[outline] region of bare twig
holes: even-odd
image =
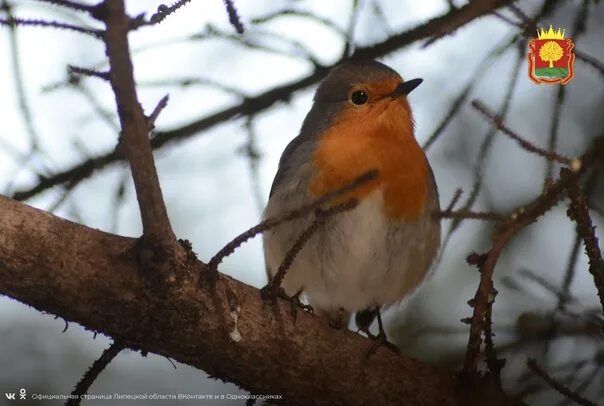
[[[256,141],[256,132],[254,128],[253,118],[249,117],[246,121],[245,126],[247,138],[246,143],[241,148],[242,152],[248,160],[250,173],[250,177],[252,189],[252,193],[258,209],[261,214],[264,206],[264,199],[261,192],[260,176],[259,171],[259,163],[261,155],[258,149]]]
[[[35,151],[38,147],[39,139],[39,135],[34,125],[34,122],[26,95],[25,84],[23,79],[21,61],[17,35],[15,25],[9,25],[10,56],[18,100],[20,110],[29,137],[30,149]],[[7,14],[9,20],[14,19],[11,5],[6,1],[2,1],[2,8]]]
[[[552,112],[549,137],[548,142],[548,150],[550,154],[554,154],[558,143],[558,136],[559,126],[562,110],[564,104],[566,91],[565,92],[566,86],[559,86],[556,93],[556,97],[554,103],[554,108]],[[546,184],[552,180],[554,175],[554,160],[550,159],[546,159]]]
[[[575,55],[577,59],[582,61],[596,69],[600,74],[604,75],[604,63],[593,56],[584,52],[581,50],[575,48],[574,51]]]
[[[96,77],[105,80],[109,81],[110,72],[103,72],[88,68],[80,67],[72,65],[68,65],[68,75],[78,75]]]
[[[512,12],[522,20],[522,22],[515,25],[524,29],[523,35],[528,38],[532,38],[537,28],[536,23],[539,19],[530,19],[518,6],[512,3],[508,6]],[[604,75],[604,63],[598,60],[594,57],[580,50],[575,47],[573,51],[577,59],[584,62],[598,70],[600,74]],[[552,4],[553,2],[547,1],[543,4]],[[542,12],[541,15],[546,14]]]
[[[344,59],[351,56],[354,51],[355,46],[354,43],[354,34],[357,23],[359,16],[359,11],[360,7],[359,0],[353,0],[352,2],[351,13],[347,31],[346,32],[344,50],[343,50],[341,58]]]
[[[572,282],[574,278],[576,265],[581,244],[581,237],[576,231],[576,234],[566,268],[561,288],[559,293],[558,306],[557,306],[559,310],[564,310],[565,306],[567,305],[571,298],[570,293],[570,289]]]
[[[528,359],[527,364],[528,368],[535,374],[545,381],[549,385],[554,389],[568,398],[573,400],[577,404],[585,406],[597,406],[596,403],[584,398],[575,391],[565,386],[552,377],[544,370],[540,367],[534,359]]]
[[[148,125],[150,130],[154,129],[156,119],[164,108],[167,106],[169,99],[169,95],[167,94],[163,97],[162,97],[152,112],[147,118]]]
[[[289,8],[271,12],[267,14],[250,19],[252,24],[262,24],[268,22],[277,18],[291,16],[305,18],[309,20],[314,21],[330,29],[339,34],[344,38],[346,38],[346,32],[332,21],[328,19],[311,12]]]
[[[139,87],[163,87],[176,86],[185,87],[197,85],[211,87],[236,96],[242,99],[249,97],[241,89],[206,78],[196,77],[183,77],[181,78],[170,78],[155,80],[142,80],[137,82]]]
[[[316,231],[325,223],[327,219],[336,214],[350,210],[357,206],[358,202],[355,198],[351,198],[346,202],[329,208],[324,211],[317,207],[314,221],[302,232],[294,244],[288,252],[279,267],[277,272],[269,282],[269,286],[277,290],[281,286],[282,282],[285,277],[287,272],[298,254]]]
[[[180,8],[192,0],[180,0],[169,6],[163,4],[159,5],[157,11],[150,18],[147,24],[151,25],[163,22],[168,16],[172,14]]]
[[[528,205],[516,211],[494,236],[492,246],[484,258],[480,259],[480,269],[481,273],[479,285],[473,300],[474,307],[464,365],[464,372],[469,373],[476,371],[482,341],[481,337],[484,330],[485,315],[488,310],[493,272],[499,257],[501,253],[511,238],[551,208],[563,197],[563,193],[571,183],[576,181],[592,167],[600,164],[604,153],[604,135],[595,140],[593,144],[581,158],[580,168],[574,172],[567,171],[567,175],[562,177]]]
[[[152,148],[157,149],[171,142],[186,139],[190,137],[240,115],[252,115],[268,108],[278,102],[291,98],[292,93],[312,85],[321,80],[328,71],[328,67],[318,66],[310,74],[300,79],[287,84],[275,87],[255,97],[251,97],[238,104],[219,112],[197,120],[187,125],[173,130],[157,132],[152,141]],[[419,40],[427,38],[437,32],[439,27],[456,19],[461,10],[465,10],[467,6],[445,13],[425,23],[408,30],[393,35],[382,42],[364,47],[358,47],[355,52],[356,57],[369,59],[379,57],[392,52]],[[55,185],[76,179],[80,181],[89,176],[92,172],[122,159],[121,155],[113,151],[99,155],[56,174],[43,178],[36,186],[14,193],[13,198],[20,200],[25,200]],[[473,19],[484,15],[474,8]],[[500,3],[494,3],[493,9],[499,7]]]
[[[454,193],[454,194],[449,204],[445,210],[443,211],[448,212],[452,211],[455,206],[461,197],[463,192],[464,191],[460,188],[458,188]]]
[[[50,21],[38,19],[9,18],[7,19],[0,19],[0,24],[8,27],[25,26],[47,27],[70,30],[92,36],[98,39],[102,39],[103,31],[85,27],[54,21]]]
[[[511,2],[510,1],[504,0],[495,0],[491,1],[472,1],[460,8],[450,8],[450,13],[456,13],[456,18],[447,24],[444,24],[438,29],[437,34],[433,35],[424,45],[425,47],[430,45],[439,39],[451,34],[456,30],[474,19],[478,15],[483,16],[492,13],[498,8]]]
[[[81,11],[90,12],[94,9],[94,6],[86,5],[75,1],[67,0],[38,0],[38,1],[54,5],[63,7],[77,11]]]
[[[566,90],[566,86],[559,86],[557,90],[551,118],[550,133],[548,143],[548,150],[553,152],[557,149],[558,139],[559,123],[562,115],[562,111],[565,100]],[[589,0],[584,0],[582,6],[576,14],[570,36],[575,43],[580,36],[585,33],[587,16],[588,16],[589,4]],[[553,172],[554,168],[553,161],[547,159],[546,166],[546,182],[550,181],[553,177]]]
[[[489,110],[480,100],[472,100],[472,106],[487,118],[503,133],[519,143],[519,144],[523,149],[541,156],[549,160],[556,161],[568,166],[573,166],[573,160],[563,156],[555,152],[548,151],[536,146],[519,135],[507,127],[503,122],[502,118]]]
[[[486,133],[480,146],[476,161],[473,167],[474,176],[472,188],[467,199],[462,207],[462,210],[470,210],[476,201],[482,189],[483,181],[483,172],[496,135],[497,129],[493,126]],[[498,112],[499,117],[505,117],[511,103],[518,80],[520,69],[524,62],[525,44],[521,40],[517,45],[517,53],[516,60],[501,107]],[[459,228],[465,219],[453,219],[453,220],[446,236],[442,246],[446,246],[454,234]]]
[[[243,24],[242,24],[236,8],[235,7],[233,0],[223,0],[225,4],[226,10],[229,17],[229,21],[235,29],[238,34],[243,34],[245,30]]]
[[[585,251],[589,259],[589,271],[593,277],[595,286],[596,286],[604,314],[604,263],[595,231],[589,212],[587,200],[575,180],[569,184],[568,191],[571,202],[567,212],[569,217],[577,223],[577,230],[583,241],[585,246]],[[565,171],[565,177],[569,176],[568,171]]]
[[[437,217],[441,218],[462,219],[487,220],[485,221],[502,221],[506,217],[499,214],[491,212],[475,212],[467,210],[460,210],[456,211],[450,210],[445,210],[437,213]]]
[[[114,342],[111,346],[104,350],[102,354],[92,365],[86,372],[82,378],[77,384],[71,394],[72,397],[66,402],[66,406],[75,406],[79,405],[82,398],[87,392],[98,376],[109,364],[125,347],[121,343]]]
[[[241,234],[227,244],[213,256],[207,264],[205,270],[211,274],[216,274],[218,266],[224,258],[230,255],[243,243],[257,235],[281,224],[307,215],[329,202],[345,195],[351,191],[363,185],[376,179],[379,175],[377,171],[373,170],[363,174],[350,183],[334,191],[327,193],[310,203],[291,210],[282,216],[269,218],[265,220]]]
[[[478,65],[471,76],[471,78],[460,93],[456,97],[451,104],[449,109],[442,120],[432,133],[428,137],[422,148],[426,151],[431,147],[444,132],[444,131],[465,103],[471,92],[481,79],[499,59],[504,53],[508,49],[514,44],[514,39],[505,41],[503,44],[498,45],[486,55],[486,56]]]

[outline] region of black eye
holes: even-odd
[[[356,90],[358,91],[355,91],[351,94],[350,99],[355,105],[362,105],[366,103],[368,99],[368,97],[367,93],[361,90]]]

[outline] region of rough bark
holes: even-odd
[[[264,304],[257,289],[222,275],[213,290],[208,283],[201,289],[197,282],[197,274],[204,265],[192,258],[186,263],[179,264],[176,273],[188,275],[178,288],[160,289],[139,271],[136,260],[137,240],[110,234],[75,224],[12,200],[0,196],[0,288],[0,292],[39,309],[79,323],[87,328],[110,336],[133,348],[164,355],[234,382],[254,393],[282,394],[287,402],[293,404],[361,404],[462,405],[459,388],[452,373],[381,348],[367,359],[366,354],[372,342],[352,332],[334,330],[317,317],[299,311],[295,324],[291,316],[289,303],[279,300],[274,307]],[[235,327],[242,338],[238,341]]]

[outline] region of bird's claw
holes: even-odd
[[[375,309],[375,315],[377,316],[378,326],[378,334],[376,335],[369,330],[370,324],[363,327],[359,327],[356,333],[362,332],[366,334],[369,339],[373,341],[372,345],[368,351],[366,355],[367,358],[374,354],[380,346],[384,346],[388,348],[395,353],[400,355],[400,351],[398,347],[394,344],[388,341],[386,333],[383,324],[379,307]]]
[[[383,331],[375,335],[367,331],[364,331],[373,342],[366,355],[366,358],[368,358],[374,354],[379,348],[383,346],[389,349],[396,354],[400,356],[400,349],[394,344],[388,341],[386,335]]]
[[[262,299],[266,302],[274,303],[277,297],[286,300],[290,303],[291,308],[290,313],[295,323],[297,317],[297,313],[298,307],[304,311],[314,315],[314,310],[311,305],[302,303],[300,299],[302,289],[292,296],[287,295],[283,288],[276,286],[274,286],[270,283],[263,287],[260,291]]]

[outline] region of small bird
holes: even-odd
[[[346,62],[334,68],[320,84],[315,94],[313,106],[304,121],[299,135],[291,141],[282,154],[263,218],[277,217],[347,185],[368,171],[377,170],[379,177],[351,191],[347,196],[357,198],[358,204],[353,209],[330,217],[310,238],[296,256],[282,283],[285,293],[290,296],[303,292],[316,313],[325,315],[334,327],[347,326],[352,313],[356,313],[356,326],[371,337],[385,338],[379,311],[408,298],[426,278],[438,253],[440,242],[440,220],[434,215],[440,208],[436,182],[427,158],[415,138],[413,116],[406,96],[421,83],[422,79],[404,81],[397,72],[376,60]],[[287,253],[302,233],[313,221],[312,215],[279,225],[266,232],[263,238],[265,258],[269,279],[274,276]],[[379,336],[372,335],[368,329],[377,315],[379,324]]]

